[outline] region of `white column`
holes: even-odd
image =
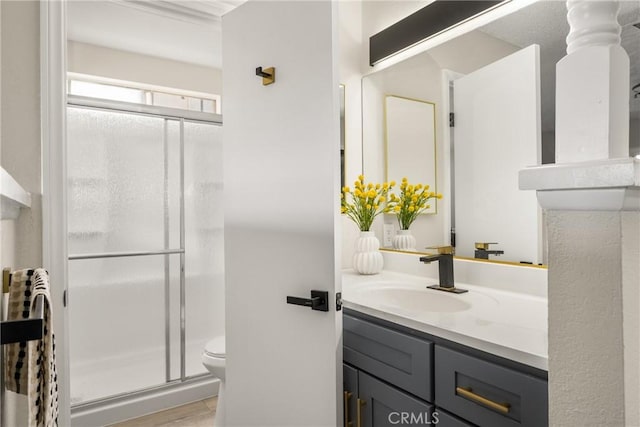
[[[570,0],[567,4],[570,33],[567,39],[567,55],[557,64],[556,109],[556,164],[529,168],[520,172],[520,189],[537,191],[538,201],[546,213],[549,259],[549,425],[563,427],[591,425],[619,426],[640,424],[639,380],[640,304],[640,161],[628,157],[629,101],[629,58],[620,46],[620,27],[616,20],[619,7],[618,2]]]
[[[562,163],[628,157],[629,137],[629,94],[630,88],[629,57],[620,45],[621,28],[617,21],[619,2],[610,1],[568,0],[567,5],[569,22],[571,29],[567,39],[567,55],[557,65],[556,114],[556,163]]]

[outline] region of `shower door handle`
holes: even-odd
[[[287,303],[290,304],[299,305],[309,307],[313,310],[329,312],[328,295],[328,291],[323,291],[311,290],[311,298],[304,298],[289,296],[287,296]]]

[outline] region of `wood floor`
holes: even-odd
[[[209,399],[199,401],[178,407],[159,412],[117,424],[114,424],[110,427],[208,427],[212,427],[217,403],[217,396]]]

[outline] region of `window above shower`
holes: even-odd
[[[100,77],[75,73],[68,73],[67,80],[67,94],[74,96],[81,96],[105,100],[125,102],[151,106],[162,107],[216,114],[221,114],[221,99],[220,95],[178,89]]]

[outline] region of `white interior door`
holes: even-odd
[[[532,45],[454,81],[454,100],[455,116],[454,139],[455,163],[455,210],[456,254],[473,257],[474,242],[498,242],[496,249],[505,250],[504,258],[513,261],[541,262],[538,211],[538,207],[535,192],[520,191],[518,187],[518,171],[541,162],[540,98],[539,46]]]
[[[339,119],[338,82],[336,76],[336,28],[335,3],[327,1],[249,1],[223,17],[223,46],[225,233],[227,383],[226,388],[226,423],[231,426],[336,426],[342,411],[338,395],[342,387],[341,312],[336,311],[336,292],[340,291],[338,225],[339,221]],[[309,298],[311,290],[329,291],[328,312],[314,311],[308,307],[286,304],[287,296]],[[264,87],[255,71],[258,66],[276,68],[276,83]]]

